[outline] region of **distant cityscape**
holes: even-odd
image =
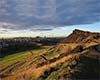
[[[3,39],[5,38],[0,39],[0,51],[1,53],[5,53],[10,54],[17,51],[22,51],[28,49],[38,48],[44,45],[45,46],[51,46],[56,44],[63,39],[65,38],[53,38],[41,37],[37,36],[36,38],[28,37],[21,37],[13,38],[9,38]],[[3,55],[0,55],[1,58]]]

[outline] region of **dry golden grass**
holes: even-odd
[[[40,77],[40,76],[44,74],[44,72],[48,70],[52,67],[54,67],[62,63],[63,63],[68,60],[75,57],[79,58],[78,57],[80,56],[80,52],[78,53],[71,54],[70,52],[70,54],[59,59],[51,63],[48,62],[48,63],[42,66],[38,67],[37,68],[37,63],[40,63],[46,61],[41,57],[39,56],[42,55],[47,54],[51,53],[49,54],[53,54],[50,52],[54,52],[56,54],[54,55],[53,55],[51,59],[55,58],[56,56],[56,58],[60,56],[60,54],[64,54],[71,51],[72,50],[78,45],[81,45],[79,44],[60,44],[55,47],[49,47],[51,48],[44,50],[46,49],[40,50],[26,52],[28,53],[23,56],[27,56],[27,58],[22,60],[26,60],[25,64],[24,62],[24,66],[27,66],[23,68],[22,66],[22,69],[19,69],[14,72],[12,72],[8,77],[1,79],[4,80],[13,80],[20,79],[18,80],[25,78],[25,79],[29,78],[36,79]],[[100,57],[100,54],[94,50],[89,51],[87,50],[86,50],[81,53],[81,54],[88,53],[90,57],[91,56],[97,56],[99,55]],[[85,44],[85,48],[90,47],[92,45],[97,45],[93,43],[89,44]],[[47,57],[46,55],[44,56]],[[31,63],[34,62],[36,63]]]

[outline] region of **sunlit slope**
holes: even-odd
[[[65,37],[67,38],[60,42],[65,43],[92,43],[90,42],[95,43],[100,43],[100,33],[91,32],[79,30],[77,29],[76,29],[67,37]]]
[[[80,52],[80,44],[58,44],[58,45],[45,48],[41,49],[28,51],[14,54],[12,55],[10,55],[4,58],[0,59],[0,78],[3,80],[23,80],[21,79],[28,80],[55,80],[53,79],[58,80],[75,79],[79,79],[84,78],[82,79],[93,78],[98,78],[99,68],[98,66],[99,62],[100,52],[99,54],[100,44],[91,44],[90,46],[84,45],[81,44],[81,45],[83,48],[82,52],[81,50]],[[91,75],[89,75],[90,73],[91,73]],[[91,71],[92,69],[92,73],[91,72]]]
[[[17,70],[19,72],[27,69],[33,65],[35,66],[35,65],[39,63],[40,59],[42,62],[43,60],[39,55],[43,54],[47,49],[46,47],[45,49],[35,50],[28,51],[14,54],[12,55],[7,56],[4,58],[0,59],[0,77],[4,77],[17,73]]]
[[[100,54],[100,33],[94,33],[83,31],[78,30],[74,30],[72,34],[70,35],[63,41],[54,46],[41,46],[43,47],[38,49],[25,51],[24,52],[16,53],[13,54],[0,59],[0,79],[3,80],[78,80],[83,79],[92,80],[99,80],[99,72]]]

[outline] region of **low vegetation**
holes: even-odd
[[[94,43],[60,43],[56,45],[52,46],[42,46],[42,48],[38,48],[24,51],[15,53],[13,54],[8,55],[2,58],[0,58],[0,79],[3,80],[82,80],[99,80],[99,72],[100,54],[100,43],[96,43],[92,42]]]

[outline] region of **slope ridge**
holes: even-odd
[[[82,30],[75,29],[67,38],[66,36],[66,39],[61,42],[64,43],[88,43],[93,42],[97,43],[100,42],[100,33],[94,33],[86,31],[82,31]]]

